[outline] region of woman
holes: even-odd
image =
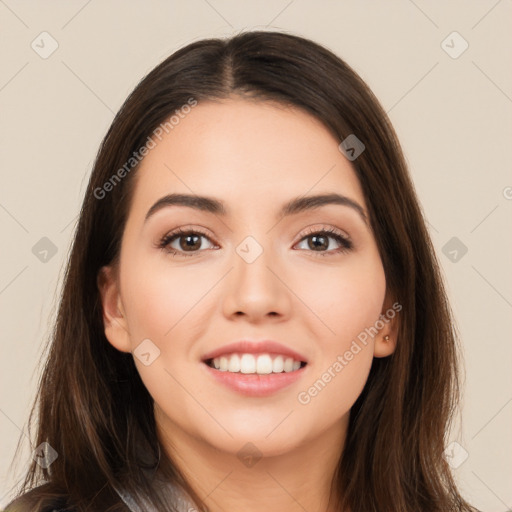
[[[475,510],[458,493],[443,454],[444,440],[458,398],[457,343],[436,258],[396,135],[377,99],[354,71],[330,51],[307,39],[278,32],[246,32],[226,40],[202,40],[180,49],[149,73],[126,100],[103,141],[88,186],[70,258],[51,349],[39,390],[36,453],[20,497],[6,510],[140,511],[199,510],[391,512]]]

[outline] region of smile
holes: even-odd
[[[203,361],[201,365],[213,382],[238,394],[249,397],[265,397],[273,395],[296,382],[308,372],[308,363],[277,354],[246,354],[241,353],[217,357]]]
[[[247,353],[240,354],[234,353],[207,360],[206,363],[209,367],[224,372],[261,375],[276,374],[284,372],[288,373],[296,371],[306,365],[306,363],[289,357],[278,354],[270,354],[264,353],[259,355]]]

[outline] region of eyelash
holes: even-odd
[[[309,232],[305,233],[299,241],[299,243],[313,235],[325,235],[336,240],[341,247],[339,249],[328,251],[309,251],[323,257],[348,252],[353,249],[353,245],[350,239],[335,229],[311,229]],[[205,233],[196,229],[184,230],[179,228],[174,231],[165,235],[158,244],[158,248],[170,254],[174,257],[178,255],[188,257],[196,255],[199,251],[193,251],[189,254],[183,251],[176,251],[178,250],[168,248],[168,245],[175,240],[180,238],[185,235],[199,235],[209,239],[211,238]]]

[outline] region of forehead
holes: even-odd
[[[364,206],[364,200],[358,179],[350,163],[338,149],[339,142],[319,120],[302,110],[268,102],[237,99],[203,102],[194,107],[166,132],[144,158],[138,170],[132,208],[148,208],[158,198],[171,192],[178,192],[218,197],[237,208],[248,207],[258,200],[258,209],[277,207],[292,197],[310,193],[337,192],[349,196]]]

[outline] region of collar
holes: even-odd
[[[197,511],[196,506],[191,500],[189,496],[180,488],[176,485],[171,483],[166,483],[164,493],[167,500],[177,506],[176,512],[184,512]],[[114,489],[131,512],[160,512],[144,499],[144,508],[143,510],[138,506],[133,498],[128,491],[120,487],[114,486]]]

